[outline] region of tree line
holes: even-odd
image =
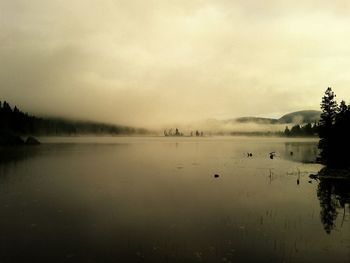
[[[290,128],[290,130],[288,126],[287,125],[283,133],[284,136],[289,137],[309,137],[318,136],[319,128],[319,127],[318,123],[308,123],[304,125],[295,125]]]
[[[46,118],[37,117],[24,112],[17,108],[17,106],[12,107],[7,101],[1,102],[0,100],[0,132],[5,132],[20,135],[67,135],[90,134],[109,134],[113,135],[124,134],[144,134],[148,132],[144,129],[141,129],[123,126],[83,121],[75,121],[62,119]]]
[[[345,103],[345,101],[341,101],[340,104],[337,103],[335,94],[330,87],[326,90],[322,99],[321,106],[322,111],[319,126],[319,136],[320,140],[318,146],[320,150],[320,161],[328,167],[341,168],[350,168],[350,162],[349,154],[350,146],[350,106]]]
[[[290,130],[287,126],[283,134],[288,137],[295,136],[311,136],[318,135],[320,139],[318,146],[320,153],[319,162],[330,168],[350,168],[350,160],[349,156],[350,144],[350,107],[343,99],[339,104],[336,100],[336,95],[329,86],[325,92],[320,105],[322,111],[320,121],[313,124],[309,123],[302,126],[300,125],[295,125]]]

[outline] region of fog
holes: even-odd
[[[350,94],[348,69],[350,61],[350,3],[346,1],[289,1],[227,1],[202,0],[155,1],[131,0],[123,1],[101,0],[51,0],[0,0],[0,100],[7,100],[24,110],[40,115],[66,117],[145,127],[163,127],[178,124],[187,125],[209,119],[228,119],[243,116],[279,117],[288,112],[306,109],[318,109],[322,94],[327,86],[332,86],[339,97],[349,101]]]

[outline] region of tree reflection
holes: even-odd
[[[318,152],[317,143],[313,142],[286,142],[285,145],[285,149],[283,155],[284,158],[291,161],[306,163],[314,163],[319,153]],[[292,152],[293,154],[290,153]]]
[[[4,165],[8,163],[12,163],[24,160],[36,155],[41,150],[37,147],[29,146],[31,147],[25,146],[16,146],[14,147],[0,147],[0,165]]]
[[[336,220],[339,213],[343,213],[341,226],[345,218],[346,208],[350,203],[350,179],[348,178],[339,179],[329,178],[320,178],[317,193],[318,198],[320,202],[321,211],[320,213],[321,221],[327,234],[330,234],[332,230],[336,227]]]
[[[36,147],[38,146],[25,146],[5,147],[1,147],[0,145],[0,181],[5,177],[8,172],[12,167],[16,167],[18,163],[28,159],[33,158],[43,152],[45,148],[44,146]]]

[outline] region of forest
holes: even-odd
[[[135,128],[124,126],[115,125],[84,121],[78,121],[55,118],[42,118],[31,115],[22,111],[15,106],[13,108],[7,101],[1,102],[0,100],[0,131],[3,132],[19,135],[68,135],[91,134],[101,134],[120,135],[125,134],[129,135],[134,134],[146,134],[147,130],[139,128]]]
[[[311,124],[313,123],[308,123],[304,125],[299,125],[299,124],[292,126],[290,130],[287,125],[283,133],[284,136],[289,137],[309,137],[318,136],[318,134],[319,128],[318,123]]]

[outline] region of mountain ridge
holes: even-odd
[[[318,122],[320,118],[321,111],[313,110],[302,110],[293,112],[284,115],[277,119],[273,118],[253,117],[254,116],[248,117],[242,117],[234,119],[233,120],[239,123],[246,123],[267,124],[300,124],[314,122]]]

